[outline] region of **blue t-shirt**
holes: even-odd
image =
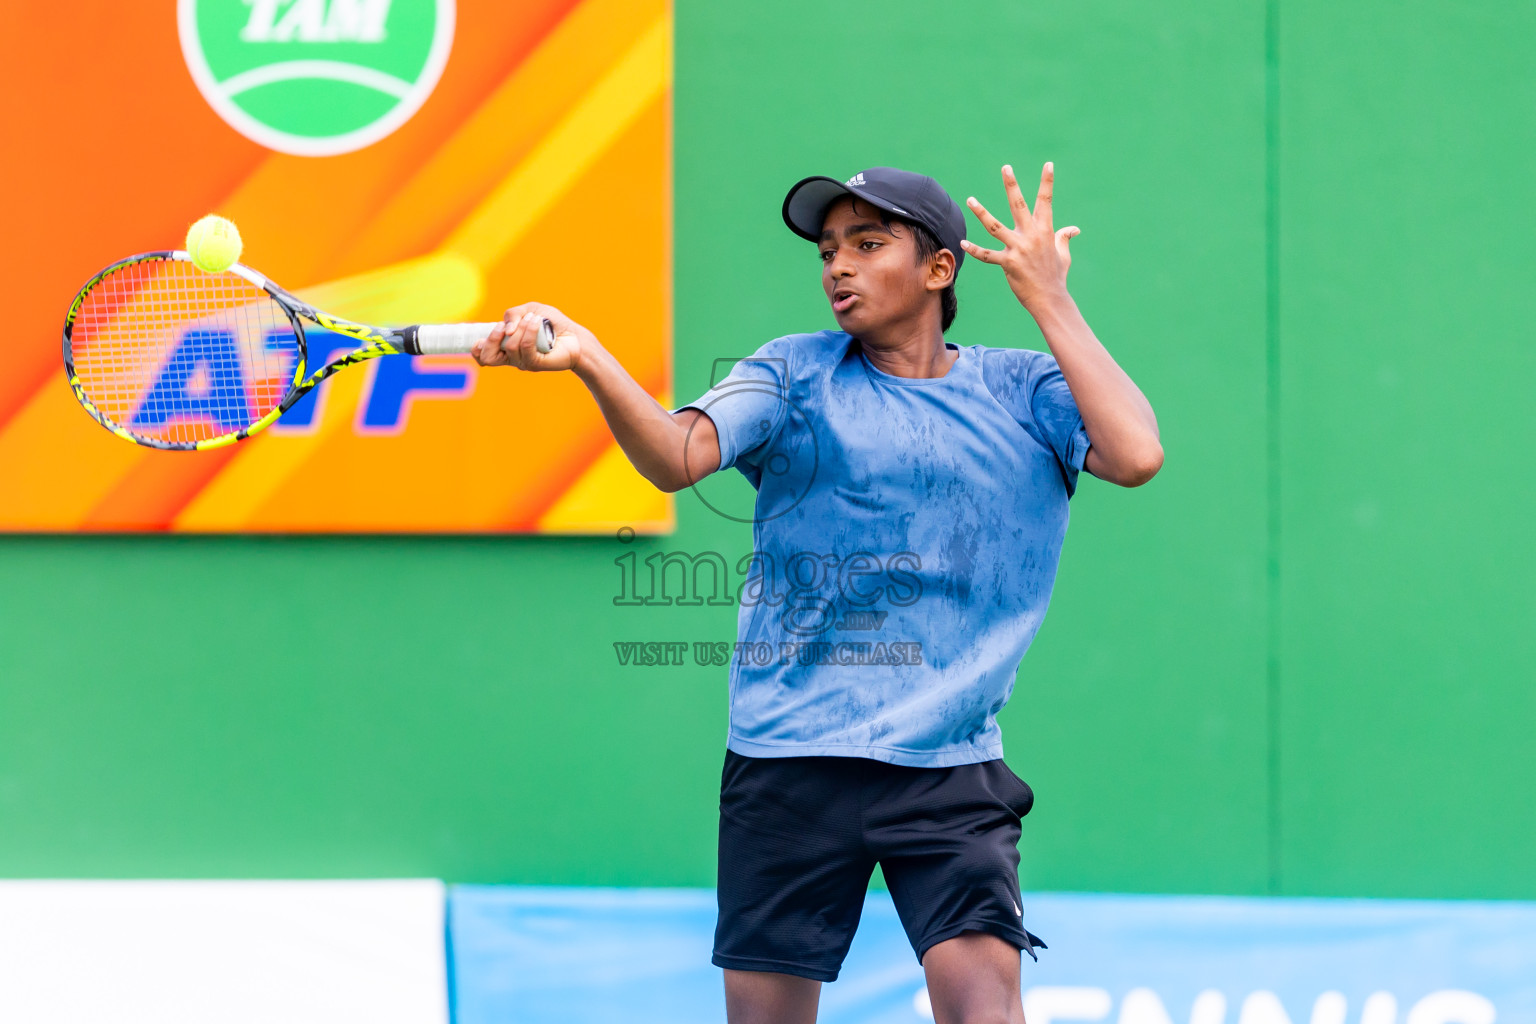
[[[689,406],[709,414],[720,436],[721,470],[734,465],[757,489],[753,550],[741,594],[738,641],[731,660],[729,749],[748,756],[840,755],[866,757],[902,765],[942,767],[1002,757],[996,716],[1010,697],[1018,667],[1047,610],[1068,520],[1068,502],[1090,445],[1077,406],[1053,356],[1041,351],[963,347],[945,377],[914,380],[875,369],[852,336],[837,330],[776,338],[736,365],[731,375]]]

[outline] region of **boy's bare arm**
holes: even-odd
[[[986,263],[1002,266],[1012,291],[1037,322],[1071,392],[1091,442],[1084,466],[1094,476],[1125,486],[1137,486],[1152,478],[1162,466],[1164,456],[1156,418],[1147,399],[1094,335],[1065,287],[1070,261],[1069,240],[1080,232],[1075,226],[1054,230],[1052,217],[1053,164],[1045,164],[1034,210],[1029,209],[1010,166],[1003,167],[1003,178],[1016,227],[1007,228],[972,196],[969,206],[987,230],[1006,245],[1004,251],[988,250],[968,241],[961,242],[966,252]]]
[[[616,441],[639,473],[661,490],[675,493],[719,469],[719,441],[713,421],[700,410],[689,408],[670,414],[629,375],[590,331],[551,306],[529,302],[507,310],[503,324],[475,348],[473,355],[482,366],[510,365],[528,371],[572,370],[590,390]],[[550,353],[539,353],[536,346],[538,318],[548,318],[555,327],[556,341]]]

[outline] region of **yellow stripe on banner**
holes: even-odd
[[[670,18],[658,18],[561,121],[461,224],[437,253],[341,281],[299,290],[302,297],[336,302],[339,308],[325,310],[363,322],[391,319],[368,314],[396,309],[395,297],[419,296],[420,274],[442,273],[455,263],[480,271],[495,266],[668,86],[670,79]],[[176,518],[174,529],[190,531],[223,531],[244,529],[282,485],[306,464],[328,433],[348,427],[359,398],[363,371],[354,368],[343,371],[327,383],[322,420],[309,435],[264,436],[253,440]],[[468,289],[451,289],[447,296],[450,305],[458,302]],[[455,320],[469,312],[450,316],[447,309],[438,309],[433,319]]]
[[[667,5],[667,0],[581,0],[433,155],[425,164],[377,209],[370,222],[349,241],[342,268],[375,266],[434,249],[570,111],[599,78],[614,66]]]
[[[586,171],[670,84],[670,19],[664,15],[650,26],[617,64],[585,95],[575,108],[449,237],[442,248],[464,254],[483,268],[494,267],[525,233],[561,198],[570,182]]]
[[[393,326],[414,323],[456,323],[473,316],[484,296],[484,278],[479,267],[463,257],[452,253],[435,253],[423,258],[405,261],[350,277],[307,288],[297,294],[323,312],[362,323]]]
[[[616,442],[581,476],[539,520],[538,530],[547,533],[592,533],[630,528],[638,534],[666,534],[675,530],[675,507],[672,495],[659,490],[636,470]],[[664,407],[671,408],[671,396],[661,396],[657,399]]]

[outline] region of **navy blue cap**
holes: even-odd
[[[783,205],[783,219],[794,233],[810,241],[819,242],[827,209],[842,195],[852,195],[883,210],[924,226],[938,238],[941,245],[954,253],[956,274],[965,256],[960,244],[965,235],[965,218],[962,210],[936,180],[924,175],[889,167],[875,167],[864,170],[843,182],[823,175],[803,178],[789,190]]]

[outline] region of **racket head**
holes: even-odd
[[[185,251],[158,251],[135,255],[102,269],[79,290],[67,314],[63,332],[63,358],[71,389],[86,411],[104,427],[132,443],[168,450],[201,450],[233,443],[275,420],[287,395],[303,380],[308,356],[300,317],[261,275],[238,263],[216,275],[198,269]]]

